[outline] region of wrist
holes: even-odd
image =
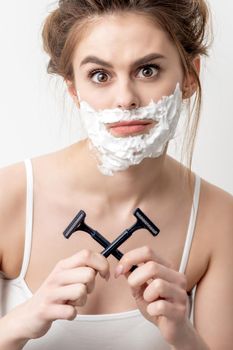
[[[19,350],[23,349],[26,344],[28,340],[23,340],[25,341],[18,339],[14,339],[13,337],[9,338],[9,336],[7,336],[2,338],[1,337],[0,344],[0,350]]]
[[[172,350],[211,350],[208,346],[200,336],[189,320],[188,319],[182,331],[182,334],[176,342],[171,347]]]
[[[17,350],[22,349],[29,339],[22,333],[22,326],[10,313],[1,318],[0,321],[0,350],[4,349],[13,350]]]

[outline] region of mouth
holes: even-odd
[[[114,123],[108,125],[108,129],[110,130],[113,135],[118,136],[123,136],[131,134],[145,133],[146,132],[149,130],[153,123],[153,121],[151,120],[144,121],[140,120],[136,120],[132,121],[125,121]]]

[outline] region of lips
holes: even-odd
[[[134,120],[132,121],[123,121],[115,123],[109,124],[108,127],[110,131],[114,136],[118,137],[122,137],[131,135],[131,136],[140,134],[145,133],[147,133],[149,129],[153,122],[152,120]]]
[[[126,126],[143,125],[146,125],[151,124],[151,121],[143,121],[139,120],[136,120],[132,121],[127,121],[119,122],[107,125],[110,127],[108,128],[113,128],[117,127]]]

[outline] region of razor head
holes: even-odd
[[[64,231],[63,234],[67,239],[75,232],[80,229],[81,226],[84,222],[86,215],[86,213],[82,210],[81,209],[78,213],[67,227]]]
[[[138,222],[142,227],[143,228],[147,229],[153,236],[157,236],[159,234],[160,230],[148,217],[144,214],[140,208],[137,208],[133,213],[136,218],[137,218]]]

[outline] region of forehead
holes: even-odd
[[[171,41],[167,33],[156,22],[141,14],[131,13],[126,13],[122,14],[108,14],[98,17],[88,24],[87,28],[81,39],[75,49],[74,62],[79,63],[87,55],[96,55],[108,61],[119,59],[126,61],[129,59],[140,57],[155,51],[161,54],[173,55],[176,51],[175,45]]]

